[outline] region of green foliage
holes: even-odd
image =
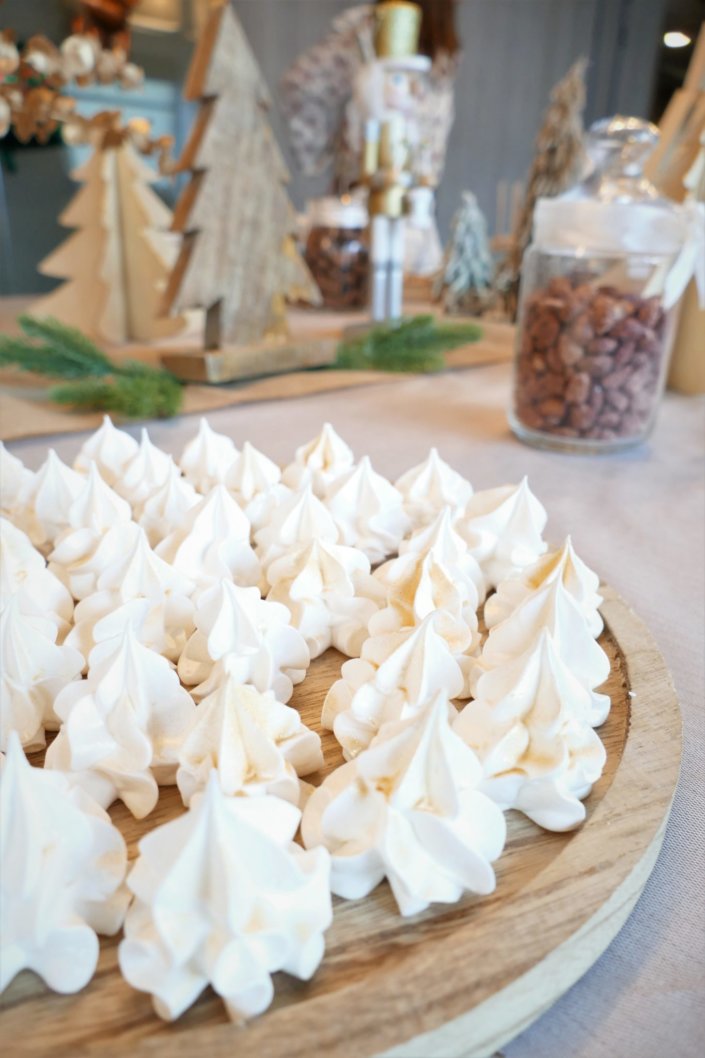
[[[442,370],[445,366],[444,353],[479,339],[482,333],[481,328],[474,324],[451,324],[440,322],[431,315],[421,315],[398,323],[379,325],[357,338],[342,342],[338,348],[335,367],[359,370],[375,370],[395,372],[417,372],[428,373]]]
[[[137,361],[113,362],[84,334],[55,320],[21,316],[19,321],[26,338],[0,336],[0,365],[13,364],[21,369],[48,377],[68,380],[66,384],[51,388],[50,397],[59,403],[87,410],[110,411],[128,418],[168,417],[177,413],[182,403],[182,388],[177,379],[168,372]]]

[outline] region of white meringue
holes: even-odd
[[[448,618],[444,625],[443,634],[454,654],[467,654],[475,652],[480,642],[477,613],[479,601],[477,588],[473,580],[465,577],[457,570],[453,572],[445,567],[432,550],[423,555],[410,552],[391,560],[378,568],[372,578],[383,594],[383,606],[369,620],[369,632],[371,636],[417,626],[433,611],[442,611]]]
[[[560,578],[554,578],[525,598],[506,619],[492,628],[484,645],[479,665],[476,670],[475,680],[479,678],[481,672],[504,665],[527,651],[536,641],[543,628],[551,632],[561,658],[584,688],[594,689],[608,678],[610,671],[609,657],[594,639],[581,609]]]
[[[112,935],[118,931],[123,920],[129,896],[123,882],[128,862],[124,840],[105,812],[82,791],[72,787],[64,774],[31,767],[25,758],[16,735],[12,735],[0,777],[0,993],[23,968],[36,972],[51,990],[67,994],[81,990],[93,976],[100,951],[96,933]]]
[[[274,508],[268,524],[255,534],[257,550],[265,574],[272,562],[303,544],[316,540],[333,543],[338,541],[339,531],[331,515],[323,504],[314,494],[310,484],[306,484],[299,492],[294,492]]]
[[[99,429],[89,436],[80,449],[74,461],[73,468],[80,473],[86,473],[90,468],[91,463],[95,462],[104,480],[113,487],[120,478],[126,466],[136,456],[138,449],[138,443],[129,433],[115,427],[109,415],[105,415]]]
[[[479,601],[484,599],[486,591],[484,576],[477,560],[470,552],[466,543],[453,526],[454,517],[452,509],[446,505],[439,511],[434,520],[425,527],[416,531],[401,543],[399,549],[400,556],[412,553],[423,555],[433,554],[437,559],[452,575],[471,580],[475,584]]]
[[[259,561],[249,542],[250,524],[244,513],[223,485],[216,485],[201,501],[187,512],[180,525],[157,546],[156,553],[196,583],[198,587],[206,587],[223,579],[231,579],[243,586],[257,585],[262,577]]]
[[[358,465],[336,481],[332,486],[326,498],[326,504],[340,531],[342,543],[359,548],[366,553],[372,564],[380,563],[389,555],[397,552],[401,541],[411,528],[411,524],[404,511],[401,493],[385,478],[373,470],[369,457],[365,456]]]
[[[246,441],[241,451],[230,466],[225,478],[225,484],[238,504],[243,509],[251,524],[254,533],[267,524],[273,510],[291,494],[291,490],[280,483],[281,471],[278,465]]]
[[[228,673],[219,687],[199,703],[194,725],[181,746],[176,780],[185,805],[189,804],[193,795],[204,788],[213,769],[217,771],[220,784],[225,794],[252,796],[270,794],[298,804],[300,797],[299,775],[312,774],[323,766],[320,737],[303,724],[297,711],[277,701],[272,692],[262,694],[253,687],[240,684]]]
[[[511,485],[476,492],[468,503],[464,514],[457,523],[456,527],[479,562],[489,584],[494,586],[535,562],[548,548],[541,535],[547,520],[546,510],[529,488],[528,480],[525,476],[518,486]]]
[[[473,493],[473,486],[440,457],[437,449],[432,447],[426,460],[406,472],[395,482],[395,486],[403,497],[405,510],[415,528],[426,526],[435,519],[439,512],[446,506],[450,507],[454,516],[461,514]]]
[[[484,620],[488,629],[493,627],[509,616],[526,597],[555,579],[561,579],[566,589],[578,603],[593,636],[597,638],[602,632],[603,622],[598,609],[603,599],[599,592],[599,577],[578,557],[568,535],[562,548],[541,557],[532,565],[500,583],[495,594],[487,600],[484,611]]]
[[[49,550],[60,533],[69,527],[69,511],[72,504],[85,485],[85,478],[64,464],[53,449],[49,449],[46,460],[37,472],[28,494],[19,524],[29,537],[33,544],[45,553]]]
[[[190,598],[195,585],[177,569],[161,559],[150,547],[145,532],[140,528],[130,524],[130,532],[124,534],[123,547],[118,557],[113,557],[95,577],[96,590],[77,605],[74,615],[75,625],[66,639],[86,657],[95,643],[119,634],[126,623],[130,623],[143,644],[174,661],[178,659],[194,626],[194,605]]]
[[[120,636],[98,644],[90,654],[88,679],[64,690],[55,698],[54,709],[63,722],[58,735],[47,751],[45,766],[72,773],[72,779],[106,808],[117,799],[121,799],[138,819],[152,811],[158,799],[157,785],[174,784],[180,746],[196,718],[196,708],[191,696],[179,684],[178,678],[167,660],[140,644],[131,625],[127,623]]]
[[[6,600],[0,615],[0,749],[6,750],[11,732],[16,730],[23,746],[30,750],[39,749],[45,745],[45,729],[55,730],[59,725],[53,707],[56,696],[67,684],[78,679],[83,665],[82,656],[68,644],[57,645],[57,626],[54,620],[31,602],[20,590]]]
[[[294,461],[285,468],[282,477],[282,483],[297,491],[307,484],[311,484],[313,491],[319,498],[323,498],[332,484],[351,469],[354,464],[354,455],[350,448],[336,432],[330,423],[325,423],[319,435],[309,442],[297,448]]]
[[[230,438],[212,430],[206,418],[201,418],[196,436],[186,445],[179,461],[179,465],[188,481],[201,493],[206,494],[217,484],[222,484],[232,463],[238,454],[238,450]]]
[[[84,480],[84,485],[68,509],[68,527],[60,534],[50,555],[50,568],[69,588],[75,599],[83,599],[96,589],[98,573],[103,565],[116,555],[129,539],[132,511],[129,503],[115,492],[102,478],[96,465],[92,463]],[[107,534],[110,538],[103,543]]]
[[[398,722],[388,724],[367,750],[328,776],[307,802],[302,822],[302,837],[307,848],[322,845],[331,851],[331,887],[334,894],[354,900],[365,896],[387,877],[402,916],[418,914],[434,902],[455,903],[465,891],[486,895],[495,889],[495,878],[491,863],[500,856],[506,837],[506,824],[501,810],[477,788],[483,773],[476,756],[453,731],[448,720],[448,698],[441,693],[420,712]]]
[[[0,513],[4,517],[14,520],[20,515],[31,491],[35,476],[33,472],[26,468],[20,459],[16,457],[8,451],[2,441],[0,441]]]
[[[56,622],[58,640],[62,643],[72,621],[74,606],[72,597],[62,582],[47,568],[44,557],[33,546],[27,535],[5,518],[0,518],[0,605],[4,605],[8,597],[21,590],[28,599],[47,617]]]
[[[418,711],[441,691],[449,699],[461,697],[465,689],[464,676],[446,641],[439,632],[441,613],[432,613],[416,628],[381,635],[367,640],[363,646],[361,659],[354,659],[343,663],[340,679],[329,689],[322,709],[322,726],[333,729],[347,760],[367,747],[385,723],[402,719]],[[449,710],[454,714],[454,707],[449,704]]]
[[[286,605],[290,612],[292,625],[300,631],[306,640],[312,659],[318,657],[331,646],[350,657],[359,656],[363,642],[368,636],[368,622],[376,610],[376,604],[370,599],[355,596],[359,578],[369,576],[370,564],[364,553],[356,549],[318,540],[303,544],[269,565],[267,576],[271,586],[267,599]]]
[[[240,683],[249,683],[263,693],[271,689],[279,701],[288,702],[293,692],[293,686],[303,680],[311,659],[303,636],[290,625],[288,608],[274,602],[262,600],[258,588],[241,588],[226,579],[200,594],[195,615],[196,630],[187,642],[179,660],[178,669],[182,682],[188,686],[194,686],[193,695],[199,698],[211,693],[228,672]]]
[[[162,540],[181,526],[188,512],[202,499],[194,488],[181,474],[170,455],[167,475],[162,484],[141,503],[135,513],[135,519],[145,531],[151,546],[156,547]]]
[[[609,696],[592,693],[577,680],[563,660],[550,631],[543,629],[537,641],[520,657],[483,675],[478,682],[476,700],[467,705],[455,722],[454,729],[477,754],[482,762],[485,777],[481,788],[504,809],[516,808],[545,829],[560,831],[572,829],[585,819],[585,806],[581,803],[602,773],[606,757],[604,746],[592,728],[606,720],[610,705]]]
[[[140,442],[137,452],[125,467],[115,486],[117,492],[134,507],[139,507],[150,496],[162,486],[169,474],[172,461],[170,456],[152,443],[146,428],[142,428]]]
[[[189,812],[151,832],[139,842],[140,855],[126,882],[136,897],[125,920],[125,935],[118,952],[121,971],[132,987],[152,994],[155,1012],[167,1021],[179,1018],[209,984],[222,997],[231,1020],[242,1021],[261,1013],[270,1005],[274,991],[271,974],[280,970],[308,981],[324,956],[324,932],[333,921],[329,885],[330,858],[324,848],[305,851],[292,842],[301,814],[293,805],[274,797],[227,797],[213,772],[204,792],[194,797]]]

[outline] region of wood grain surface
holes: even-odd
[[[77,996],[51,994],[34,974],[21,973],[0,998],[0,1037],[13,1055],[152,1055],[254,1058],[310,1058],[315,1055],[355,1058],[384,1054],[388,1058],[487,1058],[543,1012],[589,968],[615,936],[639,897],[659,852],[677,779],[680,757],[680,713],[669,673],[646,627],[611,589],[603,587],[606,628],[601,640],[611,659],[611,675],[606,687],[612,698],[612,712],[600,732],[608,751],[606,770],[587,801],[587,822],[572,834],[547,833],[515,813],[509,813],[508,844],[497,866],[497,892],[486,898],[467,897],[450,907],[440,905],[411,919],[401,919],[386,881],[362,902],[334,900],[335,917],[320,970],[309,984],[275,974],[276,997],[269,1011],[243,1029],[229,1024],[221,1000],[209,990],[176,1024],[162,1023],[153,1012],[149,996],[133,991],[118,974],[116,938],[103,940],[95,979]],[[332,650],[314,664],[292,699],[307,723],[318,730],[322,700],[343,659]],[[149,818],[138,823],[120,804],[110,811],[135,858],[138,839],[149,829],[183,811],[176,788],[161,789],[159,805]],[[340,748],[331,733],[322,732],[327,772],[342,762]]]

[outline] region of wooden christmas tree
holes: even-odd
[[[186,100],[199,101],[201,107],[178,167],[193,174],[175,209],[173,230],[183,234],[181,250],[168,282],[164,303],[168,311],[200,307],[206,309],[205,344],[207,350],[250,343],[286,332],[285,303],[288,298],[319,303],[320,294],[293,242],[294,214],[286,190],[289,175],[266,118],[271,98],[242,29],[230,5],[222,0],[214,5],[192,61],[184,92]]]
[[[84,185],[58,219],[63,226],[78,229],[38,266],[41,273],[67,281],[32,306],[34,315],[53,317],[98,339],[112,343],[148,341],[174,333],[183,327],[183,320],[160,318],[162,296],[168,274],[178,252],[178,243],[170,232],[171,213],[149,185],[157,178],[151,168],[141,159],[122,130],[113,126],[102,133],[100,143],[87,163],[72,175]]]
[[[497,275],[495,287],[504,296],[509,316],[515,316],[519,278],[523,256],[531,238],[534,210],[538,198],[558,196],[578,182],[585,163],[583,116],[586,95],[585,82],[586,59],[579,59],[551,92],[550,103],[543,116],[542,124],[535,141],[534,156],[529,174],[526,193],[513,235],[511,248]]]

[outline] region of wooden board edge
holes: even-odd
[[[480,1058],[521,1031],[548,1009],[596,960],[618,932],[641,894],[660,850],[678,777],[681,747],[681,717],[670,674],[652,636],[642,621],[612,589],[604,588],[603,615],[627,662],[629,684],[644,708],[634,707],[620,764],[610,786],[585,825],[546,868],[531,879],[523,893],[534,900],[537,918],[546,906],[555,911],[558,882],[566,877],[566,860],[570,853],[571,894],[561,897],[567,912],[559,922],[532,934],[536,955],[518,957],[507,984],[493,995],[490,991],[469,1012],[461,1006],[468,999],[446,959],[447,943],[442,936],[426,943],[421,967],[412,964],[413,952],[402,954],[393,981],[382,967],[362,980],[354,980],[338,992],[321,995],[302,1008],[287,1006],[248,1026],[239,1037],[232,1025],[196,1027],[170,1038],[170,1053],[177,1058],[206,1048],[211,1058],[231,1056],[234,1046],[243,1056],[309,1058],[313,1047],[340,1058],[359,1058],[380,1053],[417,1058],[416,1040],[451,1042],[437,1054]],[[633,812],[638,804],[646,815],[642,830],[647,843],[612,858],[600,871],[615,882],[607,898],[598,900],[590,885],[595,872],[587,868],[604,856],[604,834],[617,841],[620,833],[634,835]],[[429,988],[426,1002],[417,1003],[406,1041],[398,1039],[399,1025],[408,1023],[410,991],[423,996],[424,968],[437,963],[448,967],[447,972],[433,982],[437,998]],[[478,922],[463,925],[453,937],[462,949],[454,954],[455,969],[472,959]],[[510,908],[498,907],[492,925],[504,925],[507,945],[517,948]],[[134,1056],[163,1055],[163,1039],[142,1039],[133,1050]],[[331,1017],[342,1002],[356,1014],[343,1039],[340,1035],[339,1019]],[[477,1042],[459,1046],[453,1026],[461,1025],[464,1035],[475,1020]],[[666,764],[660,769],[649,768],[654,753],[667,747]],[[653,730],[657,718],[667,722],[667,738]],[[586,863],[586,869],[574,874],[575,858]],[[490,1021],[504,1021],[492,1034]],[[96,1055],[94,1047],[80,1053]]]

